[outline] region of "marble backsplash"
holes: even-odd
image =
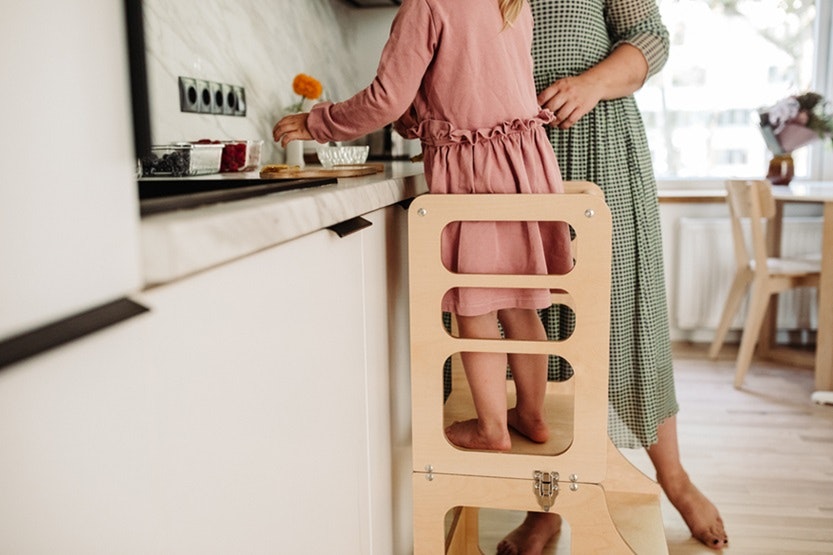
[[[302,73],[312,75],[322,82],[326,99],[343,100],[369,83],[372,78],[396,8],[358,9],[341,0],[144,0],[145,35],[153,144],[202,139],[264,139],[263,163],[283,161],[283,150],[271,140],[271,129],[286,107],[298,101],[291,84],[295,74]],[[178,76],[189,77],[245,87],[247,108],[246,117],[188,113],[179,111]]]

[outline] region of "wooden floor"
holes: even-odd
[[[677,418],[682,461],[693,480],[719,508],[726,525],[731,547],[723,552],[729,555],[772,555],[833,554],[833,407],[812,404],[813,378],[811,370],[790,368],[763,361],[755,361],[749,371],[743,390],[733,389],[734,354],[727,345],[720,360],[713,362],[705,357],[707,345],[675,345],[675,370],[677,394],[681,409]],[[662,511],[670,555],[715,554],[691,538],[684,522],[667,500],[662,498]],[[481,546],[486,553],[494,553],[494,547],[505,532],[505,524],[524,515],[494,515],[487,511],[481,515]],[[623,450],[623,454],[647,475],[653,477],[653,469],[644,450]],[[569,529],[550,553],[569,553]]]
[[[814,388],[812,370],[791,368],[763,361],[755,361],[746,378],[743,390],[733,389],[734,353],[729,350],[716,362],[706,359],[706,345],[689,346],[677,345],[675,349],[675,378],[680,410],[677,418],[682,460],[693,480],[717,505],[726,524],[730,539],[730,554],[767,555],[833,553],[833,407],[815,405],[809,400]],[[676,555],[714,552],[700,547],[689,536],[686,527],[674,509],[664,500],[663,512],[670,554]],[[644,451],[624,451],[631,461],[647,473],[653,472]]]

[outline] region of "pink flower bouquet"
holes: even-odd
[[[789,153],[820,138],[832,137],[833,133],[833,106],[820,95],[813,92],[808,92],[800,95],[790,96],[781,100],[773,106],[759,110],[761,132],[768,147],[773,154],[782,154]]]

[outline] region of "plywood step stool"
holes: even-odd
[[[569,524],[571,554],[622,553],[667,554],[660,509],[658,485],[632,466],[616,449],[607,437],[611,242],[611,216],[600,189],[590,182],[568,182],[566,195],[421,195],[409,207],[409,245],[413,455],[414,555],[480,554],[478,508],[518,511],[554,511]],[[553,441],[541,445],[522,441],[514,435],[512,452],[475,451],[456,448],[445,438],[444,429],[451,421],[474,417],[468,387],[456,387],[444,401],[442,370],[446,360],[464,352],[533,353],[560,356],[572,365],[574,374],[570,381],[549,383],[547,399]],[[576,265],[567,275],[510,275],[454,274],[441,264],[440,238],[444,226],[455,221],[565,221],[576,231],[572,247]],[[453,337],[442,325],[440,302],[445,292],[454,287],[510,287],[555,289],[554,304],[570,306],[577,318],[571,336],[561,341],[476,340]],[[507,391],[511,408],[513,392],[509,379]]]

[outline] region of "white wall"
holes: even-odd
[[[265,141],[264,162],[279,161],[284,154],[271,140],[271,130],[285,108],[299,101],[291,86],[295,74],[306,73],[322,82],[325,97],[334,100],[344,100],[368,84],[372,78],[396,8],[356,9],[342,0],[220,0],[146,0],[144,4],[153,141],[158,144],[203,138],[218,139],[261,139]],[[185,113],[179,111],[178,76],[190,77],[246,87],[247,117]]]

